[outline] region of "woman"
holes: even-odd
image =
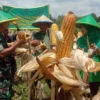
[[[93,61],[100,62],[100,54],[99,56],[96,52],[97,51],[96,47],[100,48],[100,27],[99,25],[92,16],[93,15],[88,15],[82,18],[76,22],[76,25],[80,28],[83,35],[84,36],[82,36],[77,40],[77,44],[80,49],[84,49],[85,52],[88,52],[90,48],[95,49],[94,51],[96,51],[93,53],[91,53],[93,54],[89,56],[91,57],[95,60]],[[100,82],[100,72],[97,72],[96,76],[94,73],[90,73],[89,78],[90,89],[91,91],[92,96],[95,96],[93,95],[97,94],[98,88],[99,90]]]
[[[9,16],[7,19],[7,15],[5,19],[5,13],[2,11],[0,11],[0,100],[11,100],[12,94],[12,87],[11,89],[12,83],[12,76],[13,76],[11,71],[13,66],[12,61],[12,54],[17,47],[25,43],[25,41],[23,40],[16,41],[14,45],[10,47],[8,47],[8,46],[5,39],[3,35],[4,30],[8,28],[9,22],[10,21],[16,20]]]

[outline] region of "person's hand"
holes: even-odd
[[[90,47],[90,49],[96,50],[97,48],[96,44],[91,44]]]
[[[19,47],[27,42],[23,39],[19,39],[21,40],[16,41]]]
[[[76,39],[75,37],[73,42],[75,43],[77,41],[77,37]]]
[[[40,41],[38,40],[34,40],[30,41],[30,43],[32,46],[36,46],[40,45]]]
[[[100,55],[100,49],[94,44],[93,43],[92,48],[96,54],[96,55]]]
[[[40,46],[43,50],[47,49],[46,45],[44,44],[46,43],[40,43]]]
[[[89,57],[93,57],[93,56],[95,53],[97,49],[97,46],[95,44],[91,44],[89,50],[88,51],[88,55]]]

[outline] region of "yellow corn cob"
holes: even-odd
[[[26,37],[26,33],[22,31],[21,31],[17,34],[17,38],[20,39],[25,39]]]
[[[51,25],[51,31],[50,36],[51,42],[51,46],[56,46],[57,42],[56,38],[56,34],[55,36],[56,32],[60,29],[58,29],[58,25],[54,23],[54,24]]]
[[[70,55],[72,48],[74,37],[75,23],[76,18],[74,14],[72,12],[68,12],[68,14],[64,16],[63,22],[62,23],[61,30],[63,34],[64,39],[62,40],[64,41],[58,41],[57,45],[56,58],[59,59],[66,56],[69,57],[70,57]]]

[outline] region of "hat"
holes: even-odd
[[[17,20],[17,18],[15,18],[9,14],[1,10],[0,11],[0,23],[9,22],[11,22]]]
[[[76,22],[76,26],[80,27],[78,26],[81,24],[93,26],[99,28],[100,28],[100,26],[96,21],[91,14],[88,15],[83,17],[77,21]]]
[[[32,25],[35,26],[40,23],[47,23],[52,24],[53,22],[53,21],[49,19],[49,18],[44,15],[42,15],[42,16],[38,18],[38,19],[34,21]]]

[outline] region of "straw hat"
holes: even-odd
[[[51,24],[53,23],[53,21],[49,19],[49,18],[44,15],[42,15],[42,16],[38,18],[38,19],[34,21],[32,25],[34,26],[38,26],[40,23],[44,23]]]

